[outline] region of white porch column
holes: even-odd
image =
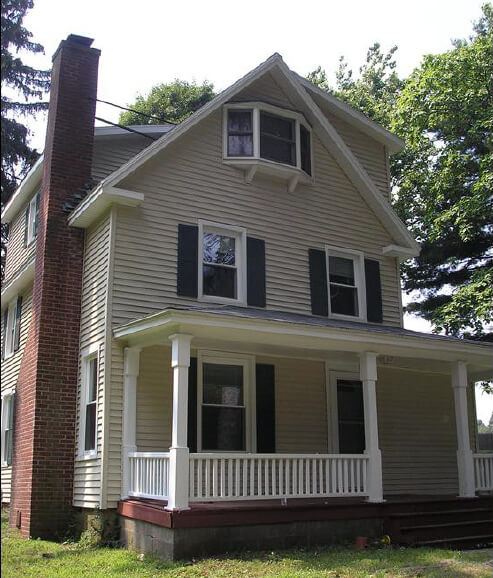
[[[382,466],[381,453],[379,448],[378,433],[378,422],[376,396],[376,382],[377,378],[376,359],[376,353],[372,352],[364,352],[360,354],[360,378],[362,382],[364,409],[365,433],[365,440],[366,446],[365,453],[369,458],[367,481],[369,494],[368,498],[370,502],[383,502]]]
[[[136,443],[136,407],[137,379],[139,374],[140,348],[124,348],[124,380],[123,403],[122,445],[122,498],[127,498],[130,487],[130,467],[128,454],[137,450]]]
[[[470,444],[468,417],[467,388],[468,384],[467,375],[467,366],[465,362],[460,361],[453,364],[452,371],[452,385],[454,392],[458,449],[457,454],[459,485],[459,497],[475,497],[475,488],[473,454]]]
[[[190,363],[190,345],[192,336],[185,334],[175,334],[168,337],[172,342],[173,394],[172,427],[172,444],[170,448],[169,498],[166,510],[189,509],[189,453],[187,437],[188,405],[188,375]]]

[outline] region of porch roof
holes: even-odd
[[[177,332],[192,334],[197,347],[211,344],[215,346],[250,343],[259,346],[278,346],[306,350],[355,352],[373,351],[380,355],[434,360],[446,362],[463,361],[469,363],[469,375],[477,379],[490,379],[493,374],[493,344],[460,339],[448,336],[415,332],[403,328],[331,319],[287,312],[230,306],[203,305],[171,307],[157,313],[137,319],[117,327],[113,331],[114,337],[130,346],[145,346],[160,343],[168,343],[168,336]]]

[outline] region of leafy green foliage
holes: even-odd
[[[2,0],[1,11],[1,83],[2,87],[1,106],[1,202],[2,208],[16,189],[21,176],[26,173],[38,157],[38,153],[29,146],[29,129],[19,121],[19,117],[32,114],[47,108],[48,104],[40,100],[49,87],[49,71],[38,70],[23,63],[18,54],[20,50],[35,53],[43,52],[43,47],[39,44],[31,41],[32,34],[23,27],[23,19],[27,11],[33,7],[33,0]],[[7,229],[2,226],[1,252],[2,256],[2,279]],[[14,95],[19,95],[22,100],[15,100],[7,95],[6,88]]]
[[[140,125],[165,123],[167,121],[180,122],[207,103],[215,96],[213,84],[205,82],[201,85],[177,79],[173,83],[155,85],[147,96],[138,95],[135,103],[128,106],[135,112],[129,111],[121,113],[119,123],[125,125]],[[141,112],[148,116],[137,114]]]
[[[469,40],[454,41],[452,49],[443,54],[425,56],[422,62],[406,80],[400,80],[395,70],[395,47],[383,54],[378,43],[371,47],[356,79],[344,60],[340,60],[335,89],[330,89],[325,71],[319,67],[307,76],[318,86],[331,92],[405,140],[406,150],[392,158],[390,167],[394,194],[394,208],[421,244],[423,250],[418,258],[404,264],[402,268],[404,288],[415,299],[406,309],[430,320],[436,332],[490,340],[492,336],[489,326],[493,320],[493,209],[492,202],[493,180],[492,131],[493,126],[492,5],[484,4],[482,18],[474,25],[474,33]]]

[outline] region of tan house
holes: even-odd
[[[291,71],[276,53],[179,125],[94,129],[98,53],[85,38],[70,36],[55,54],[46,150],[1,214],[10,229],[2,297],[2,502],[11,503],[11,523],[33,537],[63,532],[73,507],[89,514],[96,508],[118,513],[125,543],[172,558],[225,549],[326,542],[389,531],[400,541],[440,542],[469,539],[481,542],[492,541],[492,497],[474,497],[493,490],[493,454],[477,452],[473,383],[493,376],[493,345],[404,330],[398,263],[419,254],[419,247],[391,208],[388,160],[405,146],[400,139]],[[418,535],[416,529],[427,524],[436,531]],[[414,513],[410,531],[399,522]]]

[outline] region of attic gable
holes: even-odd
[[[169,133],[165,135],[116,171],[101,183],[102,192],[119,186],[122,181],[152,158],[160,151],[185,134],[191,128],[227,103],[253,95],[252,90],[268,81],[275,90],[274,98],[287,100],[293,110],[299,111],[310,125],[323,144],[359,191],[366,202],[375,213],[394,241],[393,247],[402,248],[402,253],[408,256],[419,254],[419,247],[370,178],[368,174],[333,126],[299,81],[297,75],[291,72],[277,53],[221,93]],[[79,208],[80,215],[84,208]]]

